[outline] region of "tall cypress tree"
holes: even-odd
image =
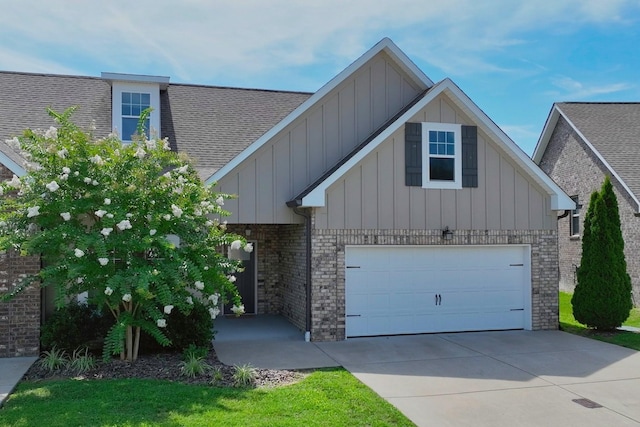
[[[632,305],[631,293],[632,289],[630,277],[627,273],[624,251],[624,241],[622,235],[617,200],[610,180],[607,175],[600,191],[592,193],[585,219],[582,240],[582,258],[577,274],[578,281],[572,299],[574,317],[580,322],[596,329],[608,330],[618,327],[628,318]]]

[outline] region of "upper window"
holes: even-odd
[[[571,211],[570,224],[570,236],[580,236],[580,209],[581,205],[579,203],[579,198],[576,194],[576,196],[571,196],[571,199],[576,203],[576,209]]]
[[[143,111],[151,106],[150,93],[128,92],[121,92],[121,115],[122,121],[121,130],[122,128],[121,137],[123,141],[131,141],[133,135],[137,133],[137,128],[140,116]],[[144,126],[146,136],[149,137],[150,121],[148,117],[145,121]]]
[[[461,125],[454,124],[434,123],[422,123],[423,129],[422,130],[423,140],[422,144],[423,160],[422,164],[423,170],[423,187],[428,188],[458,189],[462,187]]]

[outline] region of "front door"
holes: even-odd
[[[241,260],[244,268],[244,272],[235,273],[236,280],[235,284],[237,287],[245,309],[245,314],[257,314],[256,305],[257,282],[256,267],[257,242],[252,241],[254,250],[249,254],[244,249],[234,250],[229,249],[228,258],[236,260]],[[231,310],[233,304],[226,304],[224,308],[224,314],[234,314]]]

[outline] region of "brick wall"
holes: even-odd
[[[582,228],[591,193],[600,189],[605,177],[609,172],[601,161],[592,152],[564,118],[560,117],[539,166],[570,196],[577,195],[583,206],[580,213],[580,222]],[[627,271],[631,278],[633,287],[634,305],[640,305],[640,218],[635,216],[636,204],[615,178],[610,177],[618,200],[622,231],[625,242],[625,256],[627,264]],[[580,264],[582,240],[578,237],[570,237],[569,227],[570,215],[558,221],[558,236],[560,279],[560,289],[572,292],[575,285],[575,267]]]
[[[298,225],[280,225],[281,250],[280,265],[283,301],[282,315],[301,330],[305,331],[306,325],[306,265],[305,226],[302,224]]]
[[[547,230],[519,230],[501,231],[455,230],[454,239],[445,243],[441,237],[441,230],[331,230],[314,228],[312,236],[313,253],[312,258],[313,271],[312,276],[312,327],[311,336],[313,341],[326,341],[343,340],[345,336],[345,245],[459,245],[526,244],[531,246],[531,279],[532,323],[533,329],[558,329],[558,267],[557,232]]]
[[[39,351],[40,321],[40,286],[33,285],[8,302],[0,302],[0,357],[30,356],[38,355]],[[0,255],[0,294],[11,292],[17,281],[22,275],[35,273],[39,271],[40,265],[39,257],[22,257],[12,251]],[[6,168],[0,164],[0,180],[6,180],[11,178],[13,174]]]

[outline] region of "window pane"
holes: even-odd
[[[430,143],[429,146],[429,154],[438,154],[437,152],[438,148],[438,144],[434,143]]]
[[[433,157],[429,159],[430,161],[430,180],[447,181],[454,181],[454,159],[450,158],[439,158]]]
[[[150,104],[150,94],[146,93],[142,93],[144,94],[141,94],[141,103],[146,107],[148,107]]]
[[[138,118],[122,118],[122,128],[121,137],[123,141],[131,141],[131,136],[135,134],[137,126]]]
[[[132,93],[131,96],[131,100],[132,104],[140,104],[140,93]]]
[[[124,115],[126,116],[131,114],[131,111],[130,104],[123,104],[122,107],[122,115]]]
[[[140,106],[138,105],[132,105],[131,108],[131,115],[135,116],[139,116],[141,111]]]
[[[439,155],[443,155],[446,154],[446,149],[445,144],[438,144],[438,153]]]
[[[454,144],[454,132],[447,132],[447,143]]]
[[[442,142],[440,143],[446,142],[445,134],[446,133],[442,131],[438,131],[438,142]]]
[[[429,131],[429,142],[437,142],[437,132],[435,131]]]
[[[131,94],[128,92],[123,92],[122,95],[122,102],[125,103],[130,103],[131,101]]]
[[[454,147],[456,147],[452,144],[447,144],[446,147],[447,147],[447,151],[446,154],[449,155],[455,155]]]

